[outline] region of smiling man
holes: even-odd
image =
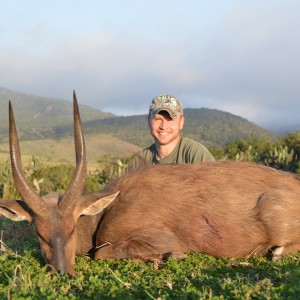
[[[184,120],[183,109],[181,102],[176,97],[169,95],[161,95],[154,98],[150,106],[148,118],[148,123],[152,137],[154,137],[155,141],[150,147],[144,149],[136,156],[132,159],[129,165],[129,169],[135,169],[143,165],[165,164],[172,163],[182,164],[187,163],[194,163],[204,161],[214,161],[212,154],[208,151],[206,147],[201,144],[186,137],[181,137],[180,133],[183,128],[185,119]]]

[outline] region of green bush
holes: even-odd
[[[290,172],[295,173],[300,173],[300,169],[299,158],[300,149],[296,148],[300,145],[300,134],[295,136],[290,134],[284,139],[283,137],[276,142],[272,142],[264,140],[255,139],[249,140],[238,140],[233,143],[229,144],[220,151],[217,158],[222,158],[235,160],[246,161],[257,163],[272,167],[276,169]],[[294,151],[294,146],[296,147]]]
[[[15,187],[12,176],[12,172],[10,162],[8,159],[7,161],[3,162],[0,163],[0,198],[10,198],[10,197],[14,198],[19,197],[19,195]]]
[[[60,165],[50,166],[41,160],[33,156],[29,162],[24,166],[23,171],[25,177],[28,181],[41,196],[51,192],[64,193],[69,185],[74,172],[74,165]],[[88,173],[86,180],[85,190],[87,191],[94,192],[99,191],[112,180],[123,175],[126,171],[128,164],[128,158],[117,158],[108,156],[98,161],[97,169]],[[12,176],[10,161],[8,159],[7,161],[0,163],[0,198],[15,199],[19,199],[20,196],[15,187]]]

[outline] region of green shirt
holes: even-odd
[[[160,160],[157,157],[157,153],[155,143],[141,151],[141,152],[130,161],[129,165],[129,169],[135,169],[143,165],[149,166],[157,164],[169,164],[173,163],[178,164],[188,164],[195,163],[203,161],[213,161],[215,160],[211,153],[207,149],[206,147],[199,143],[190,139],[182,136],[178,143],[171,153],[166,157]]]

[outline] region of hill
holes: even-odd
[[[45,162],[50,163],[58,163],[62,164],[67,163],[75,164],[75,154],[73,137],[69,136],[62,139],[56,139],[50,138],[39,140],[33,140],[21,141],[20,144],[23,162],[27,164],[31,159],[33,155],[40,158]],[[98,134],[89,134],[84,136],[87,150],[87,158],[89,169],[94,169],[98,160],[106,156],[119,157],[126,157],[131,155],[139,150],[139,147],[110,135]],[[8,143],[2,143],[0,146],[0,162],[9,159],[9,148]]]
[[[0,88],[0,101],[1,107],[7,107],[8,100],[12,101],[17,122],[17,126],[21,143],[22,154],[38,153],[42,152],[46,157],[56,157],[60,161],[73,159],[73,153],[69,154],[63,147],[59,147],[58,143],[66,145],[70,143],[73,138],[73,109],[71,101],[29,95]],[[89,154],[93,161],[103,154],[108,153],[119,156],[134,152],[141,148],[146,146],[153,142],[147,124],[147,115],[141,115],[122,117],[115,116],[111,113],[105,113],[84,105],[80,105],[81,118],[83,122],[84,131],[87,141],[95,141],[87,143],[88,154],[93,150],[94,154]],[[250,137],[272,139],[277,138],[276,134],[260,127],[244,118],[222,111],[214,109],[202,108],[198,109],[184,109],[186,120],[183,135],[198,141],[211,148],[219,148],[240,138],[246,139]],[[0,148],[1,153],[7,153],[8,123],[8,114],[6,109],[1,109],[0,114],[0,143],[4,144]]]
[[[185,121],[185,125],[182,134],[202,143],[209,147],[221,147],[240,138],[247,139],[250,137],[271,139],[272,140],[278,136],[274,133],[262,128],[251,122],[241,117],[225,112],[213,109],[200,108],[202,109],[184,109]],[[147,122],[147,115],[135,115],[137,116],[117,117],[106,119],[89,121],[84,123],[85,133],[91,133],[100,132],[103,134],[109,134],[136,145],[145,147],[154,141],[149,133]],[[57,136],[63,136],[70,132],[71,127],[60,127],[55,130]]]
[[[54,136],[53,127],[60,126],[65,126],[73,122],[73,106],[71,101],[64,100],[30,95],[5,89],[0,87],[0,105],[2,108],[0,111],[0,139],[7,137],[8,121],[8,101],[11,100],[14,110],[15,116],[19,130],[19,136],[25,139],[31,139],[44,138],[46,132],[48,136]],[[113,117],[115,115],[97,110],[85,105],[79,105],[82,119],[86,121],[92,120],[96,120]],[[70,100],[72,96],[72,93],[70,93]]]

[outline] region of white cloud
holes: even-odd
[[[278,122],[278,118],[284,123],[297,123],[299,118],[295,112],[300,110],[299,93],[300,63],[298,57],[300,50],[300,37],[297,31],[300,23],[298,2],[288,1],[283,4],[279,1],[254,2],[252,4],[236,2],[230,6],[223,6],[218,10],[211,8],[201,12],[201,18],[197,19],[197,14],[192,11],[193,5],[189,6],[190,11],[180,12],[181,6],[175,6],[169,15],[159,12],[157,23],[152,15],[158,7],[150,9],[138,7],[145,15],[131,14],[138,19],[121,20],[123,27],[114,24],[110,27],[105,27],[108,23],[104,23],[96,27],[96,19],[92,22],[95,26],[89,32],[85,26],[72,34],[64,27],[57,33],[59,27],[45,23],[29,24],[18,31],[23,33],[22,39],[0,41],[1,50],[0,63],[0,86],[38,95],[70,99],[73,89],[77,90],[78,100],[100,109],[123,115],[128,114],[146,113],[151,99],[160,93],[171,93],[182,99],[185,107],[204,107],[222,109],[242,116],[263,126]],[[80,23],[91,21],[83,18],[72,26],[80,28]],[[211,18],[203,18],[208,10],[211,14]],[[112,23],[117,21],[112,18]],[[105,22],[110,20],[106,17]]]

